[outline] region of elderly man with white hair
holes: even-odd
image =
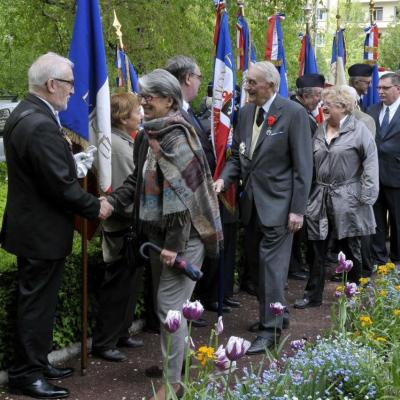
[[[283,321],[283,315],[275,316],[269,304],[278,302],[286,305],[284,289],[288,271],[293,235],[297,231],[302,227],[312,176],[312,153],[310,124],[304,107],[279,95],[280,76],[275,66],[268,62],[257,62],[250,68],[245,81],[245,88],[249,96],[249,103],[240,110],[238,121],[233,138],[232,155],[214,186],[217,192],[224,190],[234,181],[242,178],[243,192],[240,199],[242,213],[241,217],[246,229],[246,240],[251,240],[255,254],[258,254],[259,276],[260,323],[256,338],[246,354],[262,353],[273,347],[279,342]]]

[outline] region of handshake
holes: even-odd
[[[103,196],[99,198],[100,204],[100,208],[98,218],[102,220],[104,220],[108,218],[112,213],[114,209],[113,207],[108,201],[106,197]]]

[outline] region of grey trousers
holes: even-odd
[[[157,312],[161,325],[161,347],[164,364],[166,357],[167,337],[168,333],[164,329],[163,324],[169,310],[177,310],[182,312],[183,305],[192,295],[196,283],[174,268],[170,268],[162,266],[159,255],[153,252],[150,253],[153,282],[153,287],[157,294]],[[168,364],[168,378],[170,383],[176,383],[180,382],[185,350],[185,338],[188,334],[187,320],[182,316],[182,322],[179,329],[175,333],[171,334],[171,343]],[[201,267],[204,259],[205,253],[204,246],[196,231],[192,227],[192,231],[185,252],[181,254],[184,258],[197,266]],[[157,238],[151,238],[156,244]],[[163,246],[159,241],[158,245]]]
[[[274,333],[275,329],[279,335],[282,328],[283,316],[275,317],[270,310],[270,303],[279,302],[286,307],[285,291],[284,289],[287,278],[291,253],[293,234],[288,231],[287,226],[265,227],[260,224],[259,228],[263,234],[259,246],[259,295],[260,317],[260,330],[257,335],[267,337]]]

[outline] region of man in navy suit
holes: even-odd
[[[368,110],[368,114],[374,118],[377,127],[376,142],[378,151],[379,163],[380,190],[378,199],[374,206],[375,215],[377,226],[376,233],[373,238],[373,248],[376,264],[383,264],[387,262],[389,257],[393,263],[400,264],[400,74],[396,73],[388,73],[381,76],[379,83],[378,89],[381,102],[372,106]],[[387,214],[389,214],[390,232],[390,251],[389,256],[386,248]]]

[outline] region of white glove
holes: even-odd
[[[98,149],[94,146],[89,146],[85,152],[81,152],[74,155],[74,157],[76,165],[77,174],[78,178],[84,178],[87,174],[88,171],[92,166],[94,159],[94,154],[97,150]]]

